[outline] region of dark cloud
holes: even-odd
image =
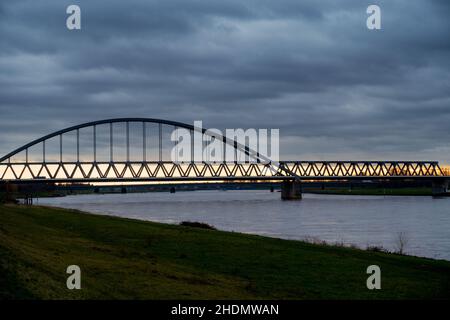
[[[86,121],[123,116],[164,118],[187,122],[200,119],[209,127],[265,127],[281,129],[283,155],[300,159],[424,158],[450,162],[450,39],[450,7],[447,1],[376,1],[382,8],[382,31],[368,31],[365,25],[367,2],[354,0],[336,1],[263,0],[89,1],[8,1],[0,3],[0,155],[36,137],[61,128]],[[82,31],[70,31],[65,28],[66,6],[77,3],[82,8]]]

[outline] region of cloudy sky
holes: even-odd
[[[384,1],[346,0],[159,0],[84,0],[16,0],[0,2],[0,155],[4,154],[33,139],[62,128],[88,121],[119,117],[147,117],[168,119],[190,123],[202,119],[205,127],[232,128],[280,128],[281,152],[283,159],[356,160],[437,160],[450,164],[450,0],[389,0]],[[80,5],[82,12],[82,31],[69,31],[66,27],[66,7],[71,4]],[[376,3],[382,8],[382,31],[372,31],[366,28],[366,7]]]

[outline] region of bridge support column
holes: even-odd
[[[444,196],[449,195],[449,186],[450,180],[442,179],[434,179],[432,182],[432,195],[435,196]]]
[[[281,199],[284,200],[300,200],[302,197],[302,192],[301,181],[299,180],[287,180],[282,182],[281,187]]]

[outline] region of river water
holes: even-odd
[[[318,239],[333,243],[351,244],[364,248],[368,246],[381,246],[391,251],[398,249],[398,239],[400,232],[406,240],[405,253],[413,255],[450,260],[450,198],[435,199],[428,197],[362,196],[321,195],[305,194],[301,201],[281,201],[279,193],[266,191],[241,191],[196,191],[178,192],[173,194],[165,192],[69,196],[60,198],[43,198],[38,200],[38,204],[83,210],[87,212],[168,223],[178,223],[182,221],[191,221],[206,222],[221,230],[233,231],[289,239]]]

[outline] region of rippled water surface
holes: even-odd
[[[330,242],[342,242],[359,246],[364,248],[370,245],[382,246],[390,250],[396,250],[398,234],[403,233],[407,238],[406,253],[417,255],[450,260],[450,198],[436,199],[429,197],[338,196],[305,194],[302,201],[281,201],[279,192],[271,193],[267,191],[192,191],[194,192],[121,194],[93,195],[81,195],[58,198],[39,199],[39,204],[78,209],[88,212],[169,223],[177,223],[185,220],[206,222],[222,230],[236,231],[290,239],[302,239],[312,237]]]

